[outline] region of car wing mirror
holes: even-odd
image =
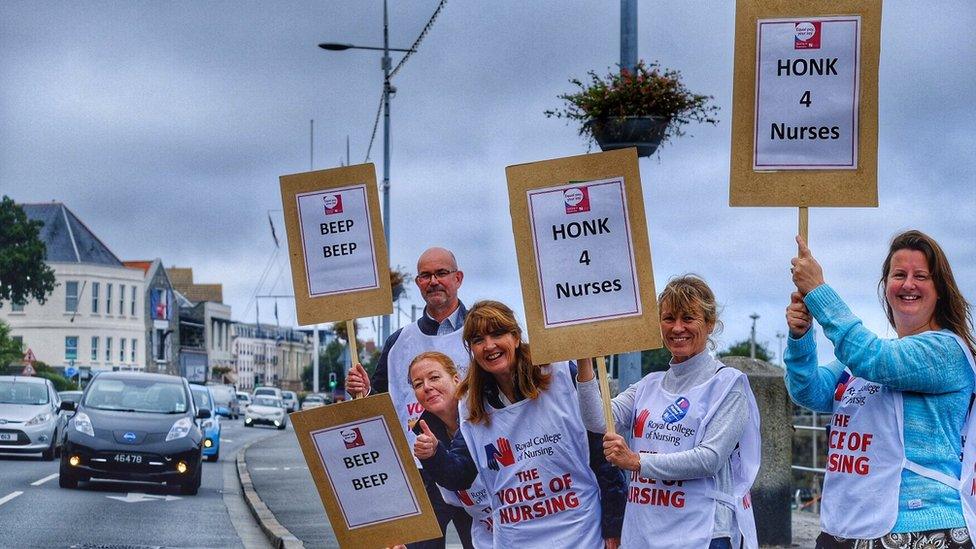
[[[208,419],[212,417],[212,413],[210,409],[204,408],[202,408],[198,410],[196,417],[198,419]]]
[[[70,401],[61,401],[59,406],[59,410],[66,411],[76,411],[77,407],[76,402]]]

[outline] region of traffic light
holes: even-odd
[[[337,381],[336,374],[335,372],[330,372],[329,375],[329,388],[331,389],[335,389],[337,385]]]

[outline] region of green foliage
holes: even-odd
[[[750,342],[748,338],[733,344],[727,349],[718,353],[718,357],[733,356],[750,357]],[[755,352],[757,359],[769,362],[772,358],[772,354],[763,343],[757,341]]]
[[[324,349],[320,351],[319,360],[319,387],[320,391],[328,389],[328,378],[330,372],[335,372],[338,385],[337,389],[344,389],[344,377],[343,373],[344,365],[344,355],[347,351],[345,346],[337,340],[333,340]],[[313,380],[313,365],[310,364],[303,369],[302,376],[302,383],[305,390],[311,391]]]
[[[669,363],[672,357],[671,353],[666,348],[662,348],[651,350],[646,350],[641,352],[641,366],[642,376],[646,375],[651,372],[661,371],[665,371],[669,368]]]
[[[39,235],[43,223],[29,220],[22,208],[6,195],[0,201],[0,306],[6,301],[18,303],[27,303],[32,298],[42,305],[55,286],[55,278],[53,270],[44,262],[46,247]]]
[[[708,103],[714,97],[691,93],[681,80],[681,72],[670,69],[660,70],[657,63],[646,64],[641,60],[633,73],[626,69],[609,73],[603,78],[594,71],[588,71],[589,82],[571,78],[570,83],[578,88],[577,92],[558,95],[566,103],[563,108],[544,111],[547,117],[563,118],[581,122],[579,133],[582,137],[592,138],[591,126],[584,122],[614,118],[659,116],[670,120],[661,142],[665,142],[673,136],[681,136],[686,133],[681,128],[691,122],[718,124],[716,114],[720,107]]]
[[[22,359],[24,353],[22,344],[14,341],[10,334],[10,327],[0,319],[0,370]]]
[[[76,384],[59,374],[53,371],[46,371],[40,372],[40,371],[35,374],[37,376],[51,380],[57,391],[73,390],[76,389]]]

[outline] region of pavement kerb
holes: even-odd
[[[293,549],[304,548],[304,544],[282,525],[277,520],[274,515],[255,490],[248,471],[245,454],[249,446],[261,440],[256,440],[248,443],[239,450],[236,458],[238,475],[246,503],[263,531],[274,546],[279,549]]]

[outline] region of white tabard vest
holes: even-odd
[[[758,472],[761,456],[758,409],[746,376],[734,368],[721,368],[709,380],[680,395],[672,394],[662,388],[664,372],[649,374],[638,383],[635,399],[633,429],[630,446],[636,453],[669,453],[692,450],[701,441],[702,433],[721,402],[737,383],[741,383],[749,404],[749,417],[738,446],[730,457],[734,493],[730,495],[718,492],[713,477],[676,481],[665,481],[640,477],[639,472],[629,473],[630,478],[621,544],[625,548],[671,548],[676,547],[707,548],[712,538],[716,505],[721,504],[734,509],[737,524],[743,537],[743,546],[750,549],[758,547],[749,491]]]
[[[481,479],[491,496],[494,547],[509,549],[517,547],[550,547],[603,548],[600,525],[599,490],[595,476],[589,466],[588,438],[582,423],[576,391],[566,361],[549,366],[552,376],[550,386],[535,399],[525,399],[501,409],[487,408],[491,425],[471,423],[465,420],[469,413],[463,401],[460,406],[461,429],[471,456],[475,461]]]
[[[828,439],[828,452],[821,507],[821,529],[828,534],[850,539],[872,539],[888,534],[896,521],[898,511],[901,471],[905,465],[902,393],[861,378],[851,377],[836,389]]]
[[[971,539],[976,540],[976,418],[974,418],[974,405],[971,397],[969,413],[963,430],[964,436],[963,445],[962,477],[959,483],[959,487],[962,505],[963,513]],[[957,335],[953,334],[964,353],[976,378],[976,362],[966,342]]]
[[[971,441],[976,433],[973,422],[968,420],[963,430],[968,435],[963,443],[964,449],[961,480],[907,460],[905,456],[903,420],[904,411],[902,393],[853,376],[845,386],[837,386],[828,442],[828,458],[821,511],[821,527],[826,533],[850,539],[872,539],[888,534],[897,520],[901,474],[903,468],[960,490],[964,515],[971,534],[976,537],[972,479],[976,452]],[[976,371],[972,356],[962,339],[955,336],[975,373]]]
[[[462,508],[472,517],[471,536],[474,549],[492,549],[493,545],[491,495],[479,477],[475,478],[471,487],[466,490],[450,491],[438,486],[444,501],[451,505]]]
[[[461,338],[462,330],[457,330],[448,334],[429,336],[422,333],[416,323],[412,323],[403,328],[388,355],[387,364],[388,370],[388,390],[406,435],[408,446],[412,450],[416,436],[412,430],[424,410],[417,400],[408,376],[408,365],[420,353],[430,351],[438,351],[450,357],[454,362],[462,379],[468,367],[470,358]]]

